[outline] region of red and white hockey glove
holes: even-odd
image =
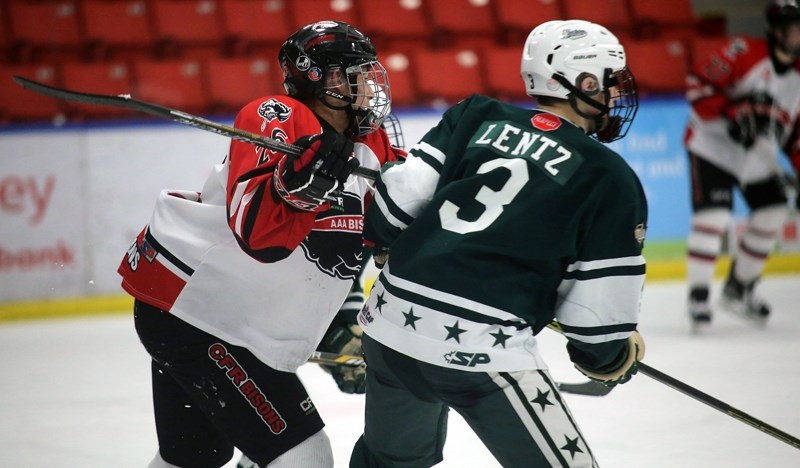
[[[576,364],[575,365],[576,369],[591,379],[602,383],[608,386],[627,383],[638,370],[638,362],[644,358],[645,350],[644,340],[638,332],[634,331],[628,339],[628,347],[626,357],[615,370],[605,373],[601,373],[587,370]]]
[[[285,202],[296,208],[307,211],[314,211],[341,191],[347,179],[360,164],[354,156],[352,141],[343,135],[333,132],[324,132],[320,134],[301,137],[293,143],[306,149],[300,156],[288,155],[283,157],[276,166],[274,174],[274,189]]]

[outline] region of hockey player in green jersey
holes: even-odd
[[[374,201],[365,218],[364,241],[374,245],[383,268],[358,319],[364,331],[363,346],[368,365],[364,433],[354,447],[350,467],[425,467],[441,462],[449,409],[459,412],[503,467],[593,467],[598,464],[537,351],[537,334],[555,319],[563,327],[570,359],[581,372],[610,386],[629,380],[644,352],[644,342],[636,330],[645,271],[642,254],[647,214],[646,200],[639,179],[620,156],[603,144],[624,137],[638,107],[635,85],[619,40],[603,27],[583,20],[545,22],[530,33],[522,51],[521,74],[528,94],[539,102],[533,111],[474,94],[446,111],[441,121],[412,148],[406,162],[383,169]]]

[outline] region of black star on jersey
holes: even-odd
[[[459,328],[459,321],[456,321],[454,325],[450,326],[444,326],[449,331],[445,340],[446,341],[452,338],[456,340],[456,342],[460,343],[459,335],[467,331],[467,330]]]
[[[381,309],[383,305],[387,304],[387,301],[384,300],[384,293],[381,293],[377,295],[377,301],[376,308],[382,315],[382,309]]]
[[[543,392],[537,388],[537,397],[530,402],[533,403],[538,403],[541,407],[541,411],[544,412],[546,405],[554,405],[549,399],[550,390]]]
[[[415,316],[413,313],[413,307],[408,311],[410,312],[403,312],[404,317],[405,315],[405,320],[404,327],[410,325],[415,331],[416,329],[415,322],[421,319],[421,317]]]
[[[511,335],[508,335],[503,332],[502,329],[497,329],[499,330],[495,333],[490,333],[491,336],[495,337],[495,343],[491,346],[493,347],[498,345],[499,343],[503,348],[507,347],[505,343],[507,339],[511,337]]]
[[[569,451],[572,459],[574,459],[575,453],[584,453],[578,446],[579,438],[571,439],[565,435],[566,440],[567,442],[565,446],[561,447],[561,450],[565,450]]]

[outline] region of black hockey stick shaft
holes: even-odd
[[[745,423],[794,447],[800,449],[800,439],[789,434],[746,413],[733,407],[732,406],[658,370],[642,362],[638,362],[638,368],[640,372],[690,397]]]
[[[15,82],[24,88],[53,98],[80,103],[122,108],[162,118],[265,148],[286,154],[299,155],[304,151],[300,147],[222,124],[197,116],[156,104],[134,99],[129,95],[104,95],[87,93],[49,86],[20,76],[13,76]],[[355,175],[371,180],[375,180],[380,171],[359,167],[354,170]]]
[[[642,362],[638,362],[638,371],[645,375],[678,391],[696,400],[722,412],[784,442],[796,448],[800,449],[800,439],[793,436],[744,412],[685,383],[658,370]],[[552,322],[547,326],[559,333],[564,334],[562,327],[556,322]]]
[[[367,367],[364,358],[360,356],[332,353],[328,352],[315,351],[307,361],[312,363],[335,366],[362,367]],[[599,382],[592,381],[581,383],[567,383],[555,382],[560,391],[573,394],[592,396],[602,396],[610,392],[612,387],[608,387]]]

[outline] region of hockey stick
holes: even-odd
[[[273,139],[215,122],[177,110],[156,104],[134,99],[129,95],[106,95],[85,93],[61,88],[53,87],[16,75],[12,77],[15,82],[24,88],[47,96],[62,100],[80,103],[122,108],[147,114],[176,122],[210,132],[286,154],[299,155],[303,152],[302,148]],[[375,180],[380,172],[359,166],[353,173],[357,176],[371,180]]]
[[[312,355],[308,360],[308,362],[327,365],[339,365],[351,367],[365,367],[366,365],[364,358],[359,356],[349,355],[318,351],[314,351]]]
[[[367,367],[363,357],[358,356],[316,351],[315,351],[307,362],[326,365],[356,367]],[[608,394],[612,388],[596,381],[590,381],[582,383],[564,383],[556,382],[556,385],[560,391],[567,393],[574,394],[592,396],[602,396]]]
[[[746,413],[689,385],[654,368],[642,362],[638,362],[638,371],[645,375],[719,411],[728,415],[784,442],[796,448],[800,449],[800,439],[789,434]],[[560,324],[553,322],[547,326],[563,335],[564,333]]]
[[[639,371],[648,376],[688,396],[728,415],[784,442],[796,448],[800,449],[800,439],[770,425],[742,411],[735,408],[730,405],[676,379],[642,362],[638,362],[638,367]]]
[[[589,380],[588,381],[579,383],[555,383],[561,392],[578,395],[591,396],[604,396],[610,393],[613,388],[597,381]]]

